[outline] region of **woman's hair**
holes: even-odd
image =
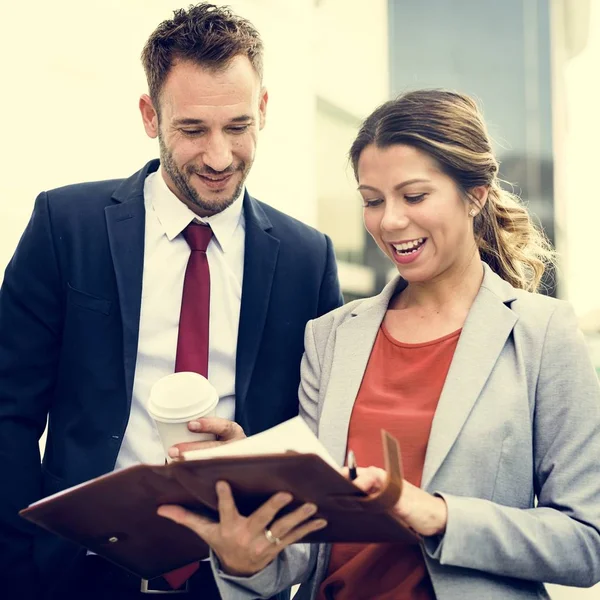
[[[363,123],[349,153],[355,175],[358,179],[358,164],[361,153],[371,143],[383,149],[395,144],[409,145],[424,152],[435,159],[442,171],[453,179],[467,201],[480,208],[470,192],[474,187],[487,186],[489,191],[486,203],[474,218],[474,232],[482,259],[500,276],[515,287],[531,291],[537,290],[547,265],[553,264],[554,252],[542,231],[535,225],[518,197],[502,188],[498,176],[499,164],[493,153],[489,136],[481,114],[474,100],[465,95],[443,90],[420,90],[407,93],[378,107]]]

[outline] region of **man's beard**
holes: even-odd
[[[173,183],[181,197],[190,204],[199,208],[205,213],[216,214],[228,208],[239,196],[242,190],[249,170],[244,162],[240,162],[238,166],[232,166],[223,171],[216,171],[207,166],[200,170],[196,169],[192,166],[187,167],[184,171],[180,170],[176,164],[170,151],[166,146],[161,136],[159,135],[160,158],[162,167]],[[227,174],[234,174],[239,171],[242,176],[238,185],[232,195],[218,200],[209,200],[202,198],[189,182],[191,175],[221,176]]]

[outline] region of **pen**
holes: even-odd
[[[357,477],[357,468],[355,456],[353,451],[349,449],[347,456],[347,464],[349,471],[349,477],[351,481],[355,480]]]

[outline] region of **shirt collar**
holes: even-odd
[[[232,204],[221,212],[209,217],[200,217],[179,200],[168,187],[162,175],[162,169],[148,176],[147,188],[151,195],[151,201],[152,207],[170,242],[176,237],[193,221],[208,223],[213,231],[213,235],[223,252],[227,252],[238,225],[243,222],[242,215],[244,188]]]

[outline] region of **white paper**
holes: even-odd
[[[212,448],[183,452],[183,458],[187,460],[197,460],[217,457],[251,455],[277,454],[292,451],[308,454],[316,454],[336,470],[339,466],[323,445],[313,433],[301,417],[297,416],[270,429],[247,438]]]

